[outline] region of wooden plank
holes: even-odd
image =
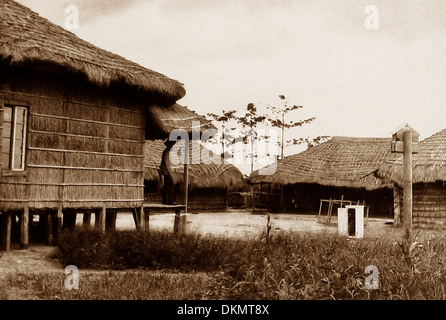
[[[61,116],[51,115],[46,114],[32,113],[32,116],[49,118],[63,120],[67,120],[71,121],[88,123],[102,125],[109,125],[128,128],[130,129],[143,130],[146,129],[140,126],[136,126],[118,123],[106,121],[101,121],[84,119]],[[126,108],[119,111],[123,112],[127,112]]]
[[[142,207],[145,208],[152,210],[155,209],[155,210],[158,209],[162,210],[167,209],[174,209],[172,210],[181,209],[185,209],[186,206],[182,204],[173,205],[165,204],[161,204],[155,203],[157,204],[151,203],[144,203]]]
[[[140,155],[125,154],[117,153],[110,153],[91,151],[74,150],[60,149],[51,148],[33,147],[28,147],[28,150],[42,151],[47,152],[71,153],[82,154],[94,155],[109,156],[129,157],[130,158],[144,158],[144,156]]]

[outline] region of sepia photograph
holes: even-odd
[[[217,319],[232,317],[277,318],[299,307],[295,300],[446,300],[446,2],[439,0],[313,0],[0,0],[0,300],[141,300],[170,319],[187,317]]]

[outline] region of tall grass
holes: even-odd
[[[59,245],[59,258],[64,265],[73,264],[80,268],[117,269],[142,268],[192,272],[205,271],[211,276],[207,286],[194,286],[199,293],[188,298],[233,299],[446,299],[445,287],[446,279],[446,244],[444,239],[420,240],[409,251],[401,244],[386,240],[351,240],[333,235],[297,235],[284,233],[243,240],[189,234],[182,236],[164,232],[149,233],[125,232],[116,232],[105,235],[91,231],[79,231],[63,235]],[[379,289],[368,289],[365,285],[365,268],[369,265],[375,265],[379,271]]]

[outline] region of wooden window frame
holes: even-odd
[[[26,149],[27,139],[28,119],[29,111],[27,106],[11,104],[4,103],[3,108],[3,118],[5,114],[5,107],[12,108],[12,113],[10,139],[10,146],[9,163],[7,168],[0,169],[5,172],[24,172],[26,169]],[[23,152],[21,155],[20,168],[15,168],[15,159],[16,155],[15,153],[16,145],[16,141],[17,111],[19,109],[24,110],[23,131],[23,135],[22,148]],[[3,127],[4,125],[4,119],[2,119]],[[2,136],[3,139],[3,133]]]

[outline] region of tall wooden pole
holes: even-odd
[[[403,199],[403,224],[406,234],[409,235],[411,230],[412,224],[412,198],[413,194],[412,189],[412,133],[410,129],[404,132],[404,142],[403,165],[404,182]]]
[[[189,176],[188,172],[189,162],[189,145],[190,143],[188,138],[186,141],[185,139],[185,150],[184,169],[184,204],[185,206],[184,213],[187,213],[188,199],[188,194]]]

